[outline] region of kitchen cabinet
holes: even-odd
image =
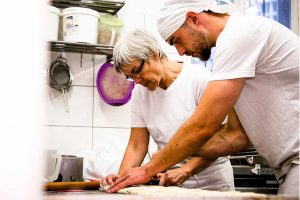
[[[85,43],[79,43],[60,41],[50,41],[49,44],[49,51],[66,52],[80,53],[89,54],[95,54],[106,55],[111,58],[113,51],[113,46],[108,45],[104,45]],[[124,5],[124,1],[116,1],[88,0],[80,0],[82,1],[76,0],[52,0],[51,3],[54,6],[62,9],[70,7],[80,7],[89,8],[97,11],[101,13],[109,13],[113,15],[115,15]]]

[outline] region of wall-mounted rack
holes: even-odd
[[[92,9],[97,11],[101,13],[109,13],[113,15],[115,15],[124,5],[124,1],[118,1],[114,0],[110,1],[96,0],[52,0],[51,3],[54,6],[59,8],[78,7],[83,7]]]
[[[124,1],[120,0],[109,0],[111,1],[103,0],[51,0],[51,4],[56,7],[64,9],[70,7],[83,7],[92,9],[97,11],[101,13],[109,13],[114,15],[125,5]],[[80,43],[60,41],[49,41],[49,51],[65,52],[80,53],[90,54],[94,54],[107,55],[108,59],[112,57],[113,51],[114,46],[96,44],[84,43]]]
[[[50,51],[65,52],[81,53],[90,54],[97,54],[106,55],[110,57],[112,56],[113,52],[113,46],[104,45],[85,43],[76,43],[60,41],[50,41],[49,44],[50,47],[49,48]]]

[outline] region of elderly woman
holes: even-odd
[[[131,132],[129,141],[118,174],[121,175],[126,169],[141,166],[148,149],[150,134],[160,149],[164,148],[173,135],[180,126],[194,111],[204,91],[211,73],[206,68],[184,63],[180,63],[169,60],[162,50],[156,38],[144,30],[138,29],[129,34],[115,46],[113,54],[115,68],[117,72],[122,73],[129,79],[135,80],[136,86],[133,92],[131,102]],[[227,191],[234,190],[233,171],[229,160],[226,156],[216,159],[205,159],[201,157],[191,157],[171,167],[171,168],[164,173],[157,174],[160,179],[160,185],[175,185],[187,188],[199,188],[209,190]],[[100,180],[100,186],[111,184],[118,179],[118,175],[111,174]]]

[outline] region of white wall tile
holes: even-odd
[[[126,0],[125,3],[125,4],[122,9],[118,12],[118,16],[124,14],[122,13],[134,12],[138,12],[147,13],[152,12],[158,10],[163,1],[159,0],[153,0],[149,1],[145,0]],[[130,23],[134,23],[136,21],[134,21]]]
[[[93,149],[95,150],[104,148],[104,147],[113,151],[114,151],[122,156],[126,148],[129,138],[130,132],[130,128],[94,128],[93,131]]]
[[[126,0],[125,4],[120,11],[116,14],[121,17],[122,16],[125,14],[132,12],[136,12],[143,13],[147,10],[148,6],[147,8],[146,3],[148,1],[134,0]],[[131,21],[130,23],[135,23],[135,21]]]
[[[44,105],[45,111],[44,124],[49,125],[53,125],[76,126],[92,126],[92,116],[93,94],[93,87],[73,86],[71,90],[67,94],[69,109],[69,113],[66,112],[62,93],[48,86],[45,86],[46,95]]]
[[[99,70],[106,61],[107,61],[107,57],[105,56],[100,55],[96,55],[95,58],[94,74],[94,84],[93,82],[94,86],[98,85],[96,83],[97,77]]]
[[[92,128],[78,127],[61,127],[49,126],[45,126],[44,128],[43,126],[44,132],[44,138],[45,140],[43,148],[46,150],[47,149],[53,149],[57,150],[59,154],[66,155],[76,155],[81,153],[82,152],[93,149],[92,148]]]
[[[100,160],[105,160],[104,166],[105,170],[100,174],[117,173],[120,165],[129,140],[130,133],[130,129],[103,128],[94,128],[93,131],[94,138],[93,139],[93,151],[101,157]],[[157,151],[157,146],[150,136],[149,149],[149,154],[145,156],[143,163],[146,164],[150,159],[148,155],[152,156],[153,153]]]
[[[128,142],[130,133],[130,129],[126,129],[106,128],[94,128],[93,131],[93,150],[99,155],[99,159],[101,159],[105,160],[103,168],[105,168],[104,172],[101,174],[110,173],[117,173],[123,157],[123,155],[126,149]]]
[[[140,28],[144,28],[145,27],[145,23],[144,18],[145,18],[145,14],[139,11],[140,12],[133,11],[129,11],[121,14],[119,14],[120,20],[121,18],[124,23],[123,32],[122,34],[126,34],[126,33],[134,30],[135,29]]]
[[[74,80],[73,85],[86,86],[92,86],[93,84],[93,68],[92,55],[90,54],[71,53],[67,53],[66,56],[68,64],[70,67],[74,76]]]
[[[122,127],[129,128],[130,126],[130,101],[127,103],[123,105],[119,106],[114,106],[110,105],[103,101],[99,94],[98,93],[97,88],[94,88],[95,95],[94,98],[94,124],[93,122],[94,127]]]

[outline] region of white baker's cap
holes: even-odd
[[[163,39],[165,40],[173,34],[177,30],[180,28],[186,19],[186,12],[192,11],[198,13],[209,10],[215,13],[228,13],[229,15],[236,10],[236,6],[230,2],[226,0],[221,0],[229,4],[223,5],[217,5],[216,1],[212,0],[165,0],[162,7],[160,9],[158,14],[157,23],[158,30]]]

